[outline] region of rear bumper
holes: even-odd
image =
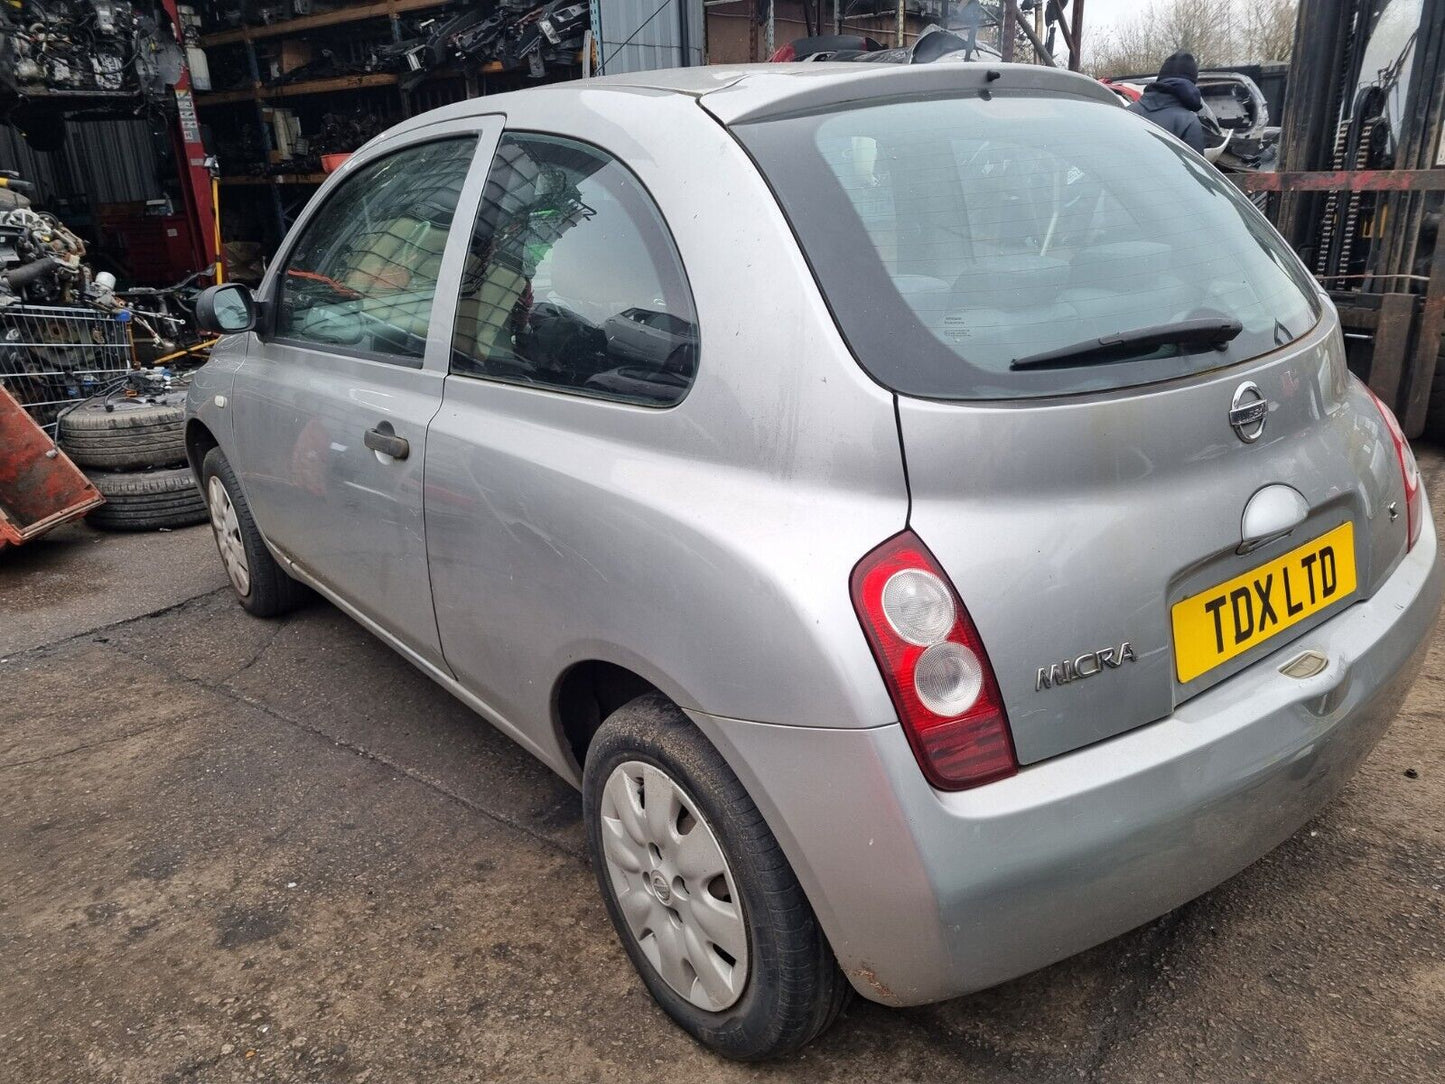
[[[1386,730],[1421,665],[1441,603],[1444,578],[1429,518],[1421,541],[1377,593],[1181,707],[1166,720],[1024,769],[1013,778],[960,794],[937,793],[925,784],[899,726],[847,731],[785,727],[694,715],[756,799],[803,883],[843,967],[864,997],[900,1006],[939,1000],[997,984],[1112,938],[1209,890],[1284,841],[1339,791]],[[1277,668],[1309,647],[1330,659],[1325,671],[1303,681],[1283,676]]]

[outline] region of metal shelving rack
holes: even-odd
[[[289,36],[299,36],[311,31],[381,17],[389,17],[394,21],[400,15],[443,6],[446,0],[380,0],[333,11],[304,16],[256,27],[244,27],[202,35],[201,43],[204,48]]]
[[[206,108],[252,103],[266,153],[276,150],[264,112],[267,102],[324,94],[388,87],[399,87],[401,77],[394,73],[375,73],[315,79],[269,87],[262,82],[256,43],[274,39],[301,38],[320,30],[377,19],[388,18],[393,41],[401,40],[400,15],[442,7],[447,0],[383,0],[254,27],[246,26],[201,36],[201,46],[208,49],[238,45],[243,46],[251,87],[234,90],[195,94],[196,105]],[[279,234],[284,234],[290,224],[280,187],[288,185],[316,186],[325,181],[325,173],[294,173],[269,176],[224,176],[220,183],[231,186],[266,186],[271,191],[271,208]],[[400,90],[403,115],[411,114],[411,96],[407,90]]]
[[[197,99],[200,105],[220,105],[252,100],[264,101],[398,84],[401,77],[393,73],[373,73],[332,77],[275,86],[258,86],[248,89],[198,94]]]

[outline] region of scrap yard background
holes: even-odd
[[[932,20],[1002,55],[1119,77],[1115,93],[1136,96],[1180,33],[1193,34],[1230,149],[1217,163],[1275,222],[1340,309],[1351,369],[1397,412],[1415,444],[1438,530],[1445,533],[1445,246],[1445,0],[1322,0],[1262,2],[1026,0],[624,0],[500,2],[486,15],[458,0],[377,0],[351,5],[292,0],[263,8],[225,1],[144,5],[73,4],[88,39],[16,20],[0,6],[0,249],[0,1062],[7,1082],[377,1084],[513,1081],[1284,1082],[1445,1081],[1445,635],[1437,628],[1424,671],[1388,734],[1340,799],[1282,846],[1217,889],[1150,924],[1057,965],[972,997],[905,1011],[854,1000],[844,1022],[801,1053],[766,1066],[723,1062],[694,1043],[652,1001],[617,943],[587,861],[579,795],[333,607],[317,599],[282,621],[256,621],[236,605],[212,537],[180,443],[186,381],[209,347],[190,318],[198,290],[218,275],[252,284],[328,170],[378,130],[433,106],[592,72],[754,59],[841,31],[906,63]],[[1244,20],[1229,31],[1257,65],[1208,55],[1223,39],[1220,10]],[[1112,24],[1085,49],[1085,11],[1160,13]],[[135,73],[72,63],[83,53],[129,59]],[[134,60],[153,42],[176,70]]]

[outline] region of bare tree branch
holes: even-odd
[[[1201,68],[1289,60],[1299,0],[1245,0],[1241,3],[1222,3],[1217,0],[1156,0],[1131,20],[1094,38],[1087,68],[1096,75],[1139,74],[1156,72],[1164,59],[1178,50],[1194,54]]]

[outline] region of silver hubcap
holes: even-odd
[[[745,920],[731,870],[714,833],[691,798],[663,770],[643,762],[625,762],[614,769],[604,786],[601,805],[601,825],[606,865],[613,891],[631,932],[647,959],[675,992],[699,1008],[716,1013],[737,1002],[746,984],[749,961]]]
[[[213,475],[208,482],[208,508],[219,551],[228,575],[237,593],[243,597],[248,596],[251,580],[237,514],[228,492],[218,476]]]

